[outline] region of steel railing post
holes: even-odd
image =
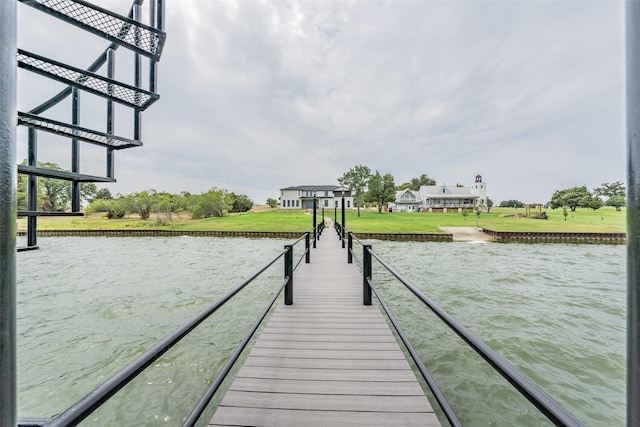
[[[368,282],[372,277],[372,264],[371,249],[371,245],[363,245],[363,305],[372,305],[372,291],[370,286]]]
[[[640,407],[637,402],[640,397],[640,234],[640,218],[637,213],[640,206],[640,149],[640,79],[638,75],[640,71],[640,2],[629,0],[626,4],[626,48],[627,126],[628,197],[627,218],[627,427],[640,427]]]
[[[38,211],[38,181],[37,176],[29,174],[27,177],[27,183],[28,187],[27,194],[27,209],[30,211]],[[27,164],[30,166],[37,167],[37,133],[36,129],[30,127],[28,130],[28,151]],[[37,244],[37,216],[29,216],[27,219],[27,247],[35,247]]]
[[[344,240],[345,234],[345,204],[344,193],[341,201],[342,205],[341,218],[341,226],[340,231],[341,229],[341,234],[342,248],[345,248],[345,244]]]
[[[81,185],[79,181],[73,180],[75,181],[71,181],[71,212],[80,212],[81,193]],[[72,124],[78,126],[80,123],[80,92],[75,86],[72,90]],[[78,138],[72,138],[72,149],[71,166],[72,172],[79,173],[80,171],[80,147]]]
[[[284,258],[284,277],[287,278],[287,282],[285,286],[285,305],[293,305],[293,245],[285,245],[286,252]]]
[[[348,256],[348,263],[351,264],[353,260],[353,256],[352,252],[353,246],[353,236],[351,231],[349,232],[348,233],[348,248],[347,252]]]
[[[305,263],[310,263],[310,232],[306,232],[305,235]]]
[[[15,426],[17,421],[16,368],[16,241],[16,118],[17,114],[16,95],[17,87],[16,83],[17,65],[16,61],[17,39],[17,1],[0,1],[0,79],[0,398],[0,426]]]
[[[316,241],[318,237],[317,228],[316,207],[317,209],[316,201],[316,197],[314,192],[313,201],[313,230],[314,234],[313,239],[313,247],[315,250],[316,246]]]

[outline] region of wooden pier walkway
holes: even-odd
[[[311,264],[301,263],[294,275],[294,305],[287,306],[281,300],[210,422],[209,426],[367,426],[441,426],[377,305],[363,306],[362,277],[356,264],[348,264],[346,252],[335,233],[328,228],[311,251]]]

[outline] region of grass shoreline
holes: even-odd
[[[482,213],[478,217],[474,212],[465,216],[460,213],[378,213],[374,210],[362,209],[360,218],[355,210],[345,211],[347,229],[357,233],[404,234],[445,234],[439,227],[479,227],[499,232],[538,233],[626,233],[626,212],[607,207],[595,211],[587,209],[578,209],[574,212],[569,212],[565,219],[561,209],[546,211],[549,218],[545,220],[526,217],[525,209],[493,208],[490,213]],[[292,211],[288,210],[259,208],[242,214],[233,214],[222,218],[192,219],[184,215],[172,215],[171,220],[161,217],[154,217],[144,220],[135,217],[113,220],[103,218],[103,214],[95,214],[82,217],[38,217],[38,230],[94,231],[109,230],[125,231],[130,230],[207,231],[250,232],[294,232],[301,233],[311,229],[313,221],[311,212],[300,210]],[[340,222],[341,212],[325,209],[325,219],[332,222],[335,215]],[[20,218],[17,224],[18,231],[26,231],[26,219]],[[321,209],[317,221],[321,220]]]

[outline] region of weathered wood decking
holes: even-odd
[[[362,303],[362,278],[356,264],[346,264],[346,252],[335,233],[327,229],[311,254],[311,264],[301,264],[294,274],[294,305],[287,306],[280,302],[210,422],[209,426],[342,426],[355,425],[378,426],[441,426],[380,311],[375,305],[365,307]]]

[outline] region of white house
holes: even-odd
[[[395,211],[406,212],[426,211],[431,212],[461,212],[465,209],[473,210],[479,207],[485,212],[487,211],[487,197],[486,184],[482,179],[481,175],[476,175],[474,184],[470,187],[454,185],[441,185],[421,186],[418,192],[408,189],[396,192]]]
[[[341,208],[341,203],[343,196],[345,200],[345,208],[349,209],[353,207],[353,198],[350,191],[343,186],[329,185],[304,185],[300,186],[290,187],[280,189],[280,205],[282,209],[313,209],[313,202],[314,196],[317,200],[317,209],[326,208]]]
[[[390,210],[400,212],[417,212],[420,210],[421,202],[421,197],[419,191],[415,191],[410,189],[404,189],[406,190],[397,191],[396,194],[395,207],[390,206]]]

